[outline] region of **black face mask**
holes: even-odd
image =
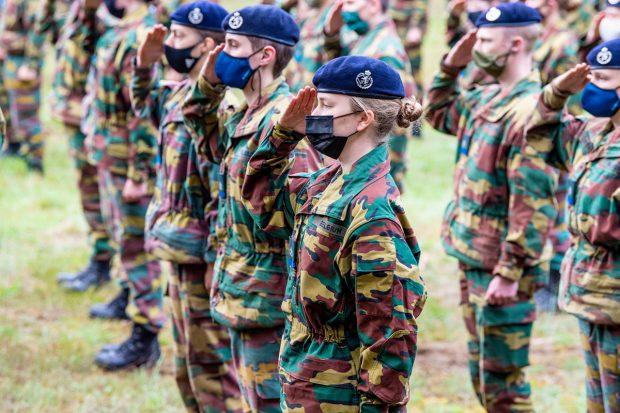
[[[117,8],[115,4],[115,0],[104,0],[106,6],[110,14],[115,17],[119,19],[120,19],[124,16],[125,10],[124,8]]]
[[[342,152],[349,138],[357,133],[356,131],[347,136],[334,136],[334,120],[340,118],[348,116],[360,112],[356,111],[351,113],[335,117],[331,115],[305,116],[306,136],[314,148],[320,153],[334,159],[338,159]]]

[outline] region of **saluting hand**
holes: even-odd
[[[316,90],[306,85],[292,100],[279,121],[280,126],[285,128],[294,130],[299,133],[305,134],[305,117],[311,114],[314,108],[316,99]]]
[[[220,44],[209,52],[208,56],[201,70],[200,75],[206,80],[213,86],[214,86],[222,82],[221,81],[215,71],[215,64],[219,55],[223,50],[225,46],[224,44]]]
[[[158,24],[150,29],[139,47],[137,57],[137,67],[142,68],[150,68],[161,59],[164,53],[164,43],[168,30],[165,26]]]
[[[452,48],[446,57],[445,62],[447,65],[457,67],[465,67],[472,61],[472,51],[477,39],[476,30],[472,30],[462,37]]]
[[[466,4],[466,0],[452,0],[448,3],[448,7],[452,15],[456,16],[460,16],[465,10]]]
[[[565,73],[555,78],[552,82],[554,87],[561,92],[571,94],[575,94],[581,91],[586,86],[590,79],[590,66],[585,63],[580,63]]]
[[[102,1],[103,0],[84,0],[83,2],[84,8],[89,9],[96,9],[101,5]]]
[[[341,14],[344,2],[342,0],[338,0],[330,11],[327,17],[325,26],[324,31],[326,35],[331,36],[337,34],[341,29],[344,25],[344,21]]]

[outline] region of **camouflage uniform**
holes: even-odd
[[[573,239],[563,262],[559,302],[562,309],[578,317],[580,326],[587,367],[588,412],[615,412],[620,410],[620,371],[618,362],[620,355],[620,193],[620,132],[608,118],[574,117],[562,111],[567,97],[555,92],[550,84],[545,89],[529,127],[544,132],[539,135],[528,136],[528,142],[543,155],[548,163],[568,173],[570,178],[568,201],[568,224]]]
[[[240,394],[231,360],[230,341],[226,328],[215,323],[210,316],[210,295],[205,277],[212,276],[212,264],[215,258],[214,222],[217,215],[218,192],[217,187],[217,170],[213,164],[197,156],[196,149],[183,123],[182,104],[192,87],[188,80],[170,85],[155,80],[151,69],[133,68],[131,102],[135,113],[159,126],[159,163],[155,192],[147,213],[146,226],[146,249],[157,257],[173,264],[168,284],[172,307],[173,334],[175,345],[175,367],[177,384],[188,412],[206,413],[241,412]]]
[[[331,5],[327,5],[322,8],[312,8],[307,11],[308,15],[302,19],[298,19],[297,22],[300,28],[300,41],[296,44],[294,57],[288,67],[285,74],[292,91],[295,93],[307,85],[311,85],[314,73],[326,62],[325,56],[322,52],[323,48],[324,29],[327,17],[331,9]]]
[[[144,3],[131,13],[126,15],[112,28],[99,38],[95,13],[89,10],[81,14],[81,26],[70,36],[75,46],[84,48],[93,44],[92,39],[98,39],[94,50],[87,50],[88,60],[96,52],[89,76],[89,88],[94,98],[91,103],[91,112],[84,117],[91,127],[87,129],[87,145],[90,160],[97,164],[103,212],[118,249],[131,293],[128,313],[134,322],[153,332],[159,332],[165,320],[162,305],[163,298],[160,274],[160,266],[153,255],[146,253],[144,236],[146,211],[150,201],[154,179],[154,165],[156,150],[156,132],[149,121],[138,118],[132,114],[130,100],[130,87],[132,72],[132,60],[136,55],[141,36],[155,24],[154,10]],[[128,178],[138,183],[147,182],[150,193],[132,204],[123,200],[122,191]],[[85,102],[90,102],[87,95]]]
[[[325,62],[340,56],[354,55],[371,57],[385,62],[398,71],[404,84],[406,96],[413,96],[416,91],[414,82],[411,73],[411,68],[403,45],[399,37],[394,23],[390,17],[384,19],[367,33],[344,45],[340,35],[325,37],[324,44]],[[407,141],[412,132],[399,127],[396,132],[390,136],[389,149],[391,168],[390,172],[402,194],[404,187],[404,179],[408,165],[407,152]]]
[[[380,145],[357,161],[350,172],[344,173],[339,163],[312,174],[293,174],[294,162],[292,152],[304,136],[277,126],[268,139],[263,142],[250,160],[243,190],[244,201],[259,226],[284,239],[290,237],[289,274],[283,307],[288,315],[278,362],[282,378],[282,412],[405,412],[410,390],[409,381],[416,353],[417,331],[416,320],[426,299],[424,284],[417,266],[420,250],[412,229],[404,213],[398,190],[389,172],[387,145]]]
[[[84,143],[85,137],[80,128],[80,124],[84,111],[82,105],[82,100],[86,94],[87,70],[90,55],[84,50],[94,48],[95,37],[88,39],[89,45],[80,44],[70,41],[70,37],[79,29],[81,23],[78,14],[81,8],[81,1],[74,1],[65,17],[65,24],[57,42],[57,50],[55,70],[52,81],[52,112],[64,125],[69,141],[69,148],[77,174],[77,181],[82,207],[89,231],[89,237],[92,243],[91,259],[98,261],[107,261],[111,260],[114,250],[110,244],[106,226],[102,213],[98,179],[96,166],[88,162],[86,150]]]
[[[201,156],[219,165],[219,207],[217,223],[218,253],[215,264],[211,309],[214,320],[229,328],[233,357],[243,398],[243,411],[248,412],[279,412],[280,385],[278,375],[277,358],[285,316],[281,308],[286,280],[285,240],[276,237],[268,230],[259,229],[242,203],[241,190],[245,178],[247,162],[258,146],[260,141],[264,140],[291,98],[289,88],[281,77],[262,89],[259,103],[250,107],[246,103],[234,112],[218,115],[218,108],[223,97],[225,88],[221,85],[213,87],[203,78],[199,79],[184,107],[185,120]],[[294,170],[301,172],[319,169],[319,157],[309,144],[299,146]]]
[[[29,33],[25,49],[28,56],[34,56],[41,55],[44,49],[45,40],[49,38],[51,44],[54,46],[59,39],[67,18],[72,19],[76,17],[76,7],[71,8],[72,0],[44,0],[40,6],[34,26],[33,30]]]
[[[0,150],[3,146],[6,132],[6,123],[5,118],[1,109],[0,107]]]
[[[567,2],[559,2],[565,4],[564,8],[562,9],[563,19],[568,27],[575,31],[578,37],[585,39],[585,38],[595,14],[599,11],[601,2],[598,0],[570,0]]]
[[[427,97],[428,120],[435,129],[458,137],[453,199],[446,210],[442,231],[442,241],[448,254],[458,259],[461,272],[460,278],[464,319],[470,338],[468,342],[471,378],[482,405],[489,411],[531,411],[530,386],[525,378],[524,369],[528,364],[529,342],[536,311],[532,297],[536,288],[546,282],[551,245],[546,248],[547,237],[556,216],[555,193],[555,172],[526,145],[523,136],[523,127],[540,91],[539,75],[536,71],[516,84],[509,93],[502,94],[498,84],[473,87],[462,92],[457,81],[459,69],[442,64],[442,70],[435,76]],[[518,292],[515,302],[501,306],[486,305],[484,295],[494,275],[518,282]]]
[[[39,4],[39,0],[5,0],[4,9],[2,15],[2,30],[0,34],[0,41],[7,54],[3,65],[5,86],[8,93],[9,107],[6,111],[11,113],[11,132],[9,136],[10,142],[21,145],[20,153],[24,156],[29,165],[37,168],[42,167],[44,145],[42,128],[39,116],[41,76],[32,81],[20,81],[17,77],[17,73],[20,66],[27,65],[40,70],[42,62],[40,52],[35,56],[29,56],[26,52],[26,46],[28,35],[34,28]]]
[[[389,12],[395,23],[401,40],[405,47],[409,60],[412,73],[418,93],[423,94],[423,82],[421,70],[422,68],[422,59],[421,52],[424,35],[426,32],[428,24],[427,14],[428,0],[391,0]],[[422,38],[419,44],[413,45],[407,44],[406,39],[408,31],[411,27],[416,27],[420,29],[422,33]]]

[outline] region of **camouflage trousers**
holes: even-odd
[[[461,306],[468,336],[469,370],[474,389],[479,400],[486,411],[493,413],[532,412],[531,387],[525,376],[524,368],[529,365],[529,347],[535,313],[535,305],[532,299],[534,284],[526,279],[520,282],[517,302],[503,306],[491,306],[484,303],[484,295],[493,277],[488,271],[462,268],[460,273],[461,293]]]
[[[238,377],[238,381],[242,396],[243,413],[280,413],[280,382],[278,368],[278,361],[280,344],[283,331],[283,327],[278,328],[241,330],[229,329],[233,361]]]
[[[146,196],[134,203],[125,202],[122,197],[122,190],[127,180],[126,176],[117,175],[100,166],[98,170],[102,210],[105,221],[108,225],[108,232],[120,257],[121,266],[126,276],[126,285],[130,291],[130,298],[127,313],[134,323],[142,325],[153,332],[157,332],[162,328],[165,321],[165,315],[163,309],[163,293],[160,263],[150,254],[145,251],[145,215],[151,196]]]
[[[11,132],[8,136],[8,142],[21,145],[20,152],[30,165],[42,165],[44,145],[42,127],[39,115],[41,78],[34,81],[21,81],[17,79],[17,71],[25,60],[23,56],[8,55],[4,63],[4,80],[8,96],[9,106],[7,112],[10,119],[10,126]]]
[[[69,149],[77,174],[77,181],[81,202],[82,208],[89,230],[89,237],[93,245],[91,259],[99,261],[107,261],[111,260],[114,250],[110,244],[106,224],[104,220],[101,208],[101,200],[97,167],[91,164],[87,160],[87,155],[84,143],[85,136],[77,126],[65,124],[65,129],[69,137]]]
[[[176,382],[187,411],[193,413],[241,413],[241,398],[232,361],[230,342],[227,329],[215,323],[210,316],[210,295],[205,285],[208,270],[212,275],[212,267],[205,264],[186,265],[173,263],[168,285],[168,291],[171,301],[175,359]]]
[[[595,324],[579,319],[581,341],[585,357],[587,373],[586,377],[587,413],[612,413],[620,412],[620,325],[605,325]]]

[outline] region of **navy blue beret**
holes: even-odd
[[[228,12],[220,5],[206,1],[197,1],[191,3],[185,4],[174,11],[171,16],[171,22],[200,30],[204,30],[222,32],[222,23]]]
[[[620,69],[620,39],[615,39],[599,44],[587,54],[587,62],[591,67],[593,69]]]
[[[290,46],[295,46],[299,39],[300,33],[298,25],[295,21],[288,13],[277,7],[268,5],[256,5],[243,8],[227,15],[222,24],[224,32],[267,39],[279,43]]]
[[[535,9],[520,2],[514,3],[503,3],[493,7],[482,13],[478,18],[476,22],[476,27],[514,27],[525,26],[540,23],[542,20],[540,13]]]
[[[320,67],[313,78],[313,83],[319,92],[340,94],[359,97],[385,99],[405,98],[405,90],[399,74],[385,62],[373,58],[362,56],[344,56],[335,59]]]
[[[607,0],[606,4],[607,4],[608,7],[620,7],[620,0]]]

